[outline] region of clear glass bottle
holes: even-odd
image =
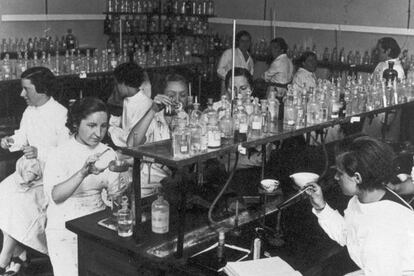
[[[202,130],[198,120],[191,121],[191,124],[189,125],[190,139],[190,155],[193,155],[201,153],[201,142]]]
[[[126,196],[122,196],[121,201],[121,208],[118,212],[117,217],[118,235],[121,237],[128,237],[132,236],[133,232],[133,218],[131,210],[128,207],[128,197]]]
[[[220,106],[217,110],[218,115],[218,119],[221,119],[225,114],[228,109],[230,109],[230,102],[228,100],[227,95],[222,95],[221,97]]]
[[[216,124],[209,123],[207,126],[208,147],[209,148],[219,148],[221,145],[221,132],[216,120]]]
[[[197,97],[196,96],[196,101],[193,105],[193,109],[190,114],[190,122],[193,122],[201,120],[202,117],[202,113],[199,109],[200,105],[197,101]]]
[[[261,137],[262,133],[262,116],[261,112],[259,108],[259,105],[255,104],[253,113],[250,116],[250,130],[249,137],[254,139],[259,138]]]
[[[213,99],[211,98],[208,99],[207,108],[203,111],[202,115],[202,119],[205,124],[217,124],[217,120],[218,118],[216,110],[213,107]]]
[[[221,137],[226,140],[231,140],[234,138],[233,125],[233,120],[231,116],[231,112],[230,109],[226,109],[224,115],[220,118],[219,125],[221,133]]]
[[[268,109],[269,104],[267,100],[261,100],[261,109],[262,127],[262,133],[269,133],[271,130],[271,114]]]
[[[316,124],[320,122],[319,113],[319,104],[317,100],[316,99],[316,94],[313,90],[313,88],[310,88],[310,91],[311,99],[308,105],[307,112],[307,123],[310,124]]]
[[[9,57],[9,54],[6,54],[3,60],[2,64],[2,68],[1,68],[3,80],[10,80],[12,77],[12,72],[11,65]]]
[[[296,123],[297,112],[295,104],[297,101],[295,96],[291,95],[289,96],[288,96],[285,104],[284,117],[284,124],[288,125],[289,126],[294,126]]]
[[[238,100],[237,101],[237,106],[233,116],[234,124],[234,141],[237,143],[243,142],[247,140],[248,128],[248,116],[242,104],[242,100],[240,99]]]
[[[167,200],[165,200],[163,196],[159,194],[157,199],[152,203],[151,208],[151,218],[152,232],[159,234],[164,234],[169,232],[169,204]]]
[[[184,158],[189,156],[190,144],[189,146],[190,140],[190,134],[188,130],[183,123],[179,123],[178,126],[175,127],[172,132],[172,136],[173,156],[179,158]]]

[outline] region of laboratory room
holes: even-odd
[[[0,0],[0,276],[193,276],[414,276],[414,24],[412,0],[328,0],[70,0]]]

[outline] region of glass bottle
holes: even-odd
[[[196,101],[193,105],[193,109],[190,114],[190,122],[193,122],[201,120],[202,114],[202,113],[199,109],[200,104],[197,102],[197,98],[196,96]]]
[[[289,126],[294,126],[296,122],[296,116],[297,112],[295,104],[297,101],[295,96],[293,95],[289,95],[287,98],[285,105],[284,123]]]
[[[189,125],[190,139],[190,154],[192,155],[197,154],[201,152],[201,142],[202,130],[199,124],[199,120],[195,120],[190,122],[192,123]]]
[[[128,207],[128,197],[126,196],[122,196],[121,201],[121,208],[118,212],[117,217],[118,235],[121,237],[128,237],[132,236],[133,232],[132,227],[133,229],[133,219],[131,211]]]
[[[322,93],[321,96],[319,112],[319,116],[320,122],[326,122],[328,119],[328,105],[326,101],[326,94],[324,93]]]
[[[212,121],[207,124],[207,130],[208,144],[208,148],[219,148],[221,145],[221,134],[219,126],[217,121]]]
[[[271,130],[271,114],[268,109],[268,106],[269,104],[267,100],[261,100],[261,109],[262,127],[262,133],[269,133]]]
[[[168,201],[165,200],[163,196],[159,194],[157,199],[152,203],[151,208],[151,219],[152,231],[155,233],[159,234],[163,234],[168,233],[169,229],[169,205]]]
[[[215,109],[213,107],[213,100],[212,98],[208,98],[208,102],[207,107],[203,112],[202,117],[203,122],[206,124],[216,124],[217,120],[217,113]]]
[[[225,115],[226,111],[226,110],[230,109],[230,104],[227,98],[227,95],[222,95],[221,98],[220,106],[217,110],[219,120],[220,119]]]
[[[258,105],[256,104],[255,103],[253,112],[250,116],[250,133],[249,137],[254,139],[256,138],[260,138],[262,134],[262,115]]]
[[[190,134],[188,130],[182,122],[181,122],[173,129],[172,133],[173,139],[172,138],[173,154],[174,158],[184,158],[189,156],[190,142]]]
[[[383,75],[383,79],[385,80],[386,86],[392,86],[392,83],[397,80],[398,74],[398,73],[394,68],[393,70],[394,64],[394,62],[393,61],[389,61],[388,64],[388,68],[384,70]]]
[[[233,116],[234,124],[234,141],[237,143],[243,142],[247,140],[248,126],[248,116],[242,104],[242,100],[238,98],[237,102],[237,106]]]
[[[10,63],[9,54],[6,54],[4,58],[2,63],[2,67],[1,69],[3,77],[2,79],[5,80],[10,80],[12,78],[12,74],[11,65]]]
[[[231,111],[229,108],[224,111],[224,115],[220,118],[219,125],[221,133],[221,137],[226,140],[232,140],[234,135],[233,128],[233,120],[231,116]]]
[[[339,117],[339,110],[340,112],[341,103],[339,102],[338,97],[335,90],[332,90],[332,94],[331,96],[329,109],[330,109],[329,115],[330,119],[338,119]]]

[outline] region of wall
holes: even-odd
[[[244,19],[270,20],[272,16],[271,8],[276,11],[276,21],[282,21],[356,25],[385,27],[406,28],[407,20],[408,0],[377,0],[373,1],[357,0],[267,0],[267,6],[266,13],[264,12],[265,0],[216,0],[216,8],[218,17]],[[331,31],[303,29],[277,28],[276,35],[284,37],[290,45],[298,44],[311,47],[314,42],[318,50],[322,51],[324,47],[334,47],[337,40],[338,48],[343,47],[347,50],[355,50],[364,51],[374,47],[378,38],[389,35],[380,34],[337,31]],[[269,40],[272,36],[272,27],[250,26],[238,26],[238,30],[245,29],[251,33],[255,40],[262,38]],[[396,35],[395,37],[402,48],[414,49],[414,36],[404,36]],[[231,25],[213,24],[214,30],[223,33],[231,34]]]
[[[89,20],[87,21],[74,21],[22,22],[0,22],[0,39],[11,37],[25,38],[38,36],[39,37],[44,35],[44,30],[50,29],[49,34],[53,36],[57,35],[60,37],[66,34],[68,28],[72,28],[74,33],[80,41],[80,46],[100,47],[102,45],[106,45],[106,39],[103,33],[103,21],[97,21]],[[48,0],[48,14],[101,14],[104,10],[106,1],[102,0]],[[45,14],[45,0],[0,0],[0,14]]]
[[[291,21],[317,23],[362,25],[373,26],[405,28],[407,23],[408,0],[376,0],[372,1],[362,0],[266,0],[215,0],[217,17],[244,19],[271,20],[271,9],[276,9],[276,21]],[[72,28],[74,33],[79,39],[82,46],[100,47],[105,44],[106,38],[103,34],[103,21],[50,21],[48,22],[0,22],[0,38],[42,36],[44,30],[50,28],[50,34],[63,36],[68,28]],[[283,28],[276,28],[276,35],[284,37],[290,45],[298,45],[311,46],[314,42],[321,53],[324,47],[333,48],[337,41],[338,48],[344,47],[347,51],[351,49],[364,52],[374,46],[378,38],[386,35],[379,34],[347,32]],[[48,0],[48,14],[99,14],[104,10],[106,0]],[[42,14],[45,10],[45,0],[0,0],[0,14]],[[245,29],[251,33],[255,40],[263,38],[270,40],[272,36],[272,31],[271,27],[251,26],[238,26],[238,30]],[[414,49],[414,36],[394,36],[403,48]],[[231,34],[231,26],[224,24],[211,24],[214,32]],[[266,4],[266,13],[263,11]]]

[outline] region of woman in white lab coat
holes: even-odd
[[[254,73],[254,62],[249,52],[251,44],[251,35],[246,31],[241,31],[236,34],[235,64],[235,68],[236,67],[244,68],[249,71],[252,76]],[[217,73],[223,84],[222,88],[223,92],[225,84],[224,81],[227,73],[232,69],[232,49],[228,49],[223,52],[218,64]]]
[[[17,272],[26,260],[26,255],[23,246],[28,246],[42,253],[47,254],[46,241],[44,231],[46,202],[44,197],[43,186],[42,169],[50,150],[68,138],[68,132],[65,126],[67,109],[52,98],[52,86],[55,77],[49,69],[42,67],[33,67],[22,73],[21,78],[22,90],[20,96],[25,99],[28,106],[23,113],[19,128],[13,136],[1,138],[1,147],[13,151],[22,150],[24,155],[18,162],[18,171],[9,176],[0,183],[0,228],[3,233],[3,244],[0,256],[0,276],[5,272],[5,268],[9,266],[8,273]],[[34,178],[26,179],[26,173],[33,173]],[[21,165],[30,161],[35,167]]]
[[[341,153],[336,156],[336,165],[337,171],[335,177],[343,193],[348,196],[352,196],[345,211],[343,216],[337,211],[333,209],[325,202],[321,188],[317,183],[311,183],[308,191],[313,207],[313,213],[317,216],[319,224],[330,237],[342,246],[346,246],[350,257],[362,271],[364,276],[412,275],[414,268],[414,213],[412,207],[385,186],[394,175],[392,163],[394,155],[392,149],[387,145],[370,137],[361,137],[356,139]],[[347,273],[352,271],[343,271]]]
[[[100,99],[90,98],[84,98],[74,103],[68,115],[67,126],[73,134],[68,141],[51,152],[46,164],[44,176],[44,189],[49,201],[49,205],[47,209],[47,221],[46,233],[49,255],[55,276],[71,276],[78,275],[77,236],[65,228],[65,222],[83,216],[105,209],[101,193],[105,188],[109,194],[115,194],[119,189],[118,173],[111,172],[108,168],[109,161],[116,159],[116,153],[101,142],[106,134],[108,126],[108,113],[106,105]]]

